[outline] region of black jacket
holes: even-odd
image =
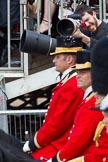
[[[102,38],[107,36],[108,34],[108,24],[103,21],[102,22],[97,29],[96,32],[92,33],[91,36],[91,41],[90,48],[93,48],[94,45],[97,41],[98,40]]]
[[[17,139],[13,136],[11,136],[7,134],[1,130],[0,131],[0,162],[39,162],[35,160],[32,157],[26,153],[25,154],[22,150],[22,145],[18,139]]]

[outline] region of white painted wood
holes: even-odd
[[[40,72],[30,75],[28,75],[28,76],[24,78],[18,79],[17,80],[6,83],[6,92],[8,99],[11,99],[27,93],[43,88],[53,84],[57,82],[56,79],[57,75],[59,74],[55,69],[55,67],[51,67],[53,68],[50,68],[46,70],[44,70]]]

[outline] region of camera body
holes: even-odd
[[[68,48],[75,47],[82,47],[82,39],[80,38],[75,38],[72,36],[57,36],[56,39],[49,36],[48,35],[40,34],[36,32],[29,30],[25,30],[22,35],[19,46],[19,50],[22,52],[25,52],[31,54],[38,54],[47,55],[51,53],[54,53],[55,52],[57,47],[64,47]]]
[[[68,48],[75,47],[82,47],[82,39],[80,38],[76,38],[72,36],[58,36],[56,37],[57,41],[57,47],[64,47]]]

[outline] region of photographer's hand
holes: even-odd
[[[86,44],[88,46],[90,46],[91,39],[89,38],[91,37],[89,37],[83,33],[81,31],[79,27],[78,26],[76,31],[72,36],[79,38],[82,38],[82,42]]]
[[[83,35],[81,34],[83,34],[80,29],[78,26],[75,32],[76,33],[74,33],[71,35],[78,38],[82,38]]]

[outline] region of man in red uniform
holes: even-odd
[[[94,135],[95,147],[88,153],[90,154],[86,154],[83,156],[70,160],[70,162],[108,162],[108,132],[107,134],[108,128],[108,95],[104,98],[105,95],[108,94],[108,51],[108,38],[103,38],[103,39],[96,43],[96,44],[93,50],[92,49],[91,58],[92,66],[91,70],[92,74],[92,85],[93,89],[96,93],[96,98],[98,105],[100,104],[100,106],[94,109],[101,109],[99,110],[103,111],[104,117],[103,121],[101,121],[99,122]],[[99,103],[101,102],[101,104]],[[107,122],[106,120],[107,118]],[[106,125],[106,129],[105,127]]]
[[[101,112],[99,111],[94,111],[90,109],[90,107],[94,107],[96,99],[94,95],[96,95],[92,92],[91,81],[91,73],[90,68],[91,70],[90,56],[90,52],[88,52],[84,50],[85,51],[78,52],[77,57],[77,62],[76,66],[77,74],[77,81],[78,87],[82,88],[85,91],[83,100],[81,104],[80,105],[75,117],[73,126],[70,132],[70,134],[67,142],[57,154],[56,156],[52,158],[52,161],[56,162],[57,161],[64,161],[64,162],[79,156],[85,154],[83,153],[90,152],[94,147],[94,143],[93,138],[95,131],[96,128],[100,120],[101,121],[103,118],[103,116]]]
[[[56,70],[62,73],[62,78],[61,80],[52,91],[52,94],[48,108],[48,110],[45,116],[42,127],[36,132],[33,138],[28,141],[24,144],[23,151],[26,152],[32,151],[32,152],[31,156],[37,160],[48,159],[54,156],[63,146],[66,142],[68,137],[69,132],[73,123],[76,112],[78,109],[78,107],[82,100],[83,96],[83,90],[77,87],[76,77],[76,73],[72,68],[76,63],[76,52],[82,49],[81,45],[82,45],[81,39],[77,39],[61,37],[57,37],[57,45],[55,53],[51,53],[51,55],[54,55],[53,63],[55,64]]]

